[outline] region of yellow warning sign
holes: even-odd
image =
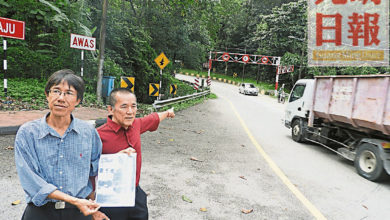
[[[155,83],[150,83],[149,86],[149,96],[159,96],[159,84]]]
[[[177,91],[177,85],[175,84],[171,84],[170,87],[170,94],[174,94],[175,95]]]
[[[120,87],[122,88],[126,88],[130,90],[134,93],[135,77],[121,77]]]
[[[163,52],[154,60],[156,63],[160,68],[160,69],[164,69],[169,62],[170,62],[168,58],[167,58]]]

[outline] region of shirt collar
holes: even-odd
[[[121,128],[121,126],[112,120],[112,116],[111,115],[107,117],[107,124],[116,134]]]
[[[46,118],[49,116],[50,112],[48,112],[45,116],[40,119],[40,124],[41,124],[39,133],[39,137],[40,139],[50,134],[53,136],[55,136],[59,137],[57,133],[54,129],[47,124]],[[74,120],[74,118],[72,114],[71,115],[71,122],[65,133],[66,134],[72,130],[79,134],[81,133],[79,126],[77,126],[77,120]]]
[[[112,115],[109,115],[107,118],[107,124],[116,134],[121,128],[123,128],[121,129],[128,130],[132,128],[134,126],[132,125],[131,125],[127,128],[129,129],[124,129],[125,128],[120,127],[122,126],[118,124],[112,120]]]

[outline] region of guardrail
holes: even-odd
[[[165,100],[156,100],[153,104],[153,106],[156,110],[160,108],[185,101],[186,101],[200,97],[210,94],[210,90],[208,90],[198,93],[196,93],[189,95],[173,98]]]

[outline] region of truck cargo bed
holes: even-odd
[[[331,122],[340,122],[349,124],[357,129],[362,128],[362,130],[372,129],[381,132],[386,135],[390,135],[390,97],[389,92],[390,75],[356,75],[354,76],[319,76],[315,77],[313,101],[312,105],[311,114],[316,118],[322,118]]]

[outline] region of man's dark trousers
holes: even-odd
[[[39,207],[29,202],[23,214],[22,219],[23,220],[71,220],[91,220],[93,216],[84,216],[76,206],[72,206],[71,208],[60,209],[56,209],[53,203],[48,203],[42,206]]]
[[[145,192],[142,190],[140,186],[137,186],[136,189],[135,202],[135,206],[133,207],[114,207],[100,208],[100,211],[106,214],[110,219],[111,220],[148,220],[148,219],[147,196]]]

